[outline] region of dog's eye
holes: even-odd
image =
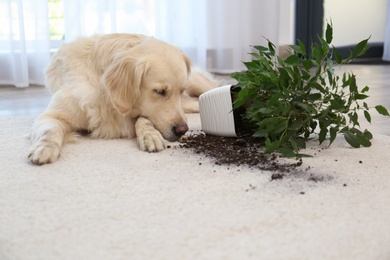
[[[164,96],[166,96],[167,92],[165,89],[155,89],[154,92],[159,95]]]

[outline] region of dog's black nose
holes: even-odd
[[[185,134],[188,130],[188,125],[186,124],[181,124],[183,125],[178,125],[174,126],[172,130],[173,130],[173,131],[176,136],[181,136]]]

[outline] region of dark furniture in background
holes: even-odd
[[[295,38],[297,44],[297,39],[299,39],[304,43],[306,47],[307,52],[312,42],[318,42],[317,35],[323,36],[324,14],[324,0],[296,0],[295,21]],[[368,42],[368,46],[371,48],[365,53],[366,54],[353,62],[356,64],[390,64],[390,62],[386,62],[382,60],[384,42],[376,43],[372,43]],[[335,46],[341,54],[343,58],[347,57],[354,46]]]

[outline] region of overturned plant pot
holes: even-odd
[[[236,97],[235,85],[225,85],[202,94],[199,98],[199,106],[202,128],[205,133],[216,136],[233,137],[239,137],[251,134],[250,128],[243,123],[242,115],[245,113],[245,108],[241,107],[233,110],[233,103]]]

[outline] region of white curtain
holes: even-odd
[[[50,58],[49,47],[48,6],[47,0],[31,0],[27,1],[17,0],[0,0],[0,84],[14,85],[18,87],[26,87],[30,84],[43,84],[44,77],[43,74],[44,68],[48,63]]]
[[[386,25],[386,29],[384,43],[384,47],[383,60],[388,61],[390,61],[390,0],[388,0],[387,7],[387,12]]]
[[[242,69],[242,62],[251,58],[247,53],[252,51],[250,45],[267,43],[262,36],[266,37],[278,45],[279,41],[279,0],[132,0],[64,0],[65,41],[70,41],[80,36],[87,36],[98,33],[140,33],[153,36],[166,41],[181,48],[191,59],[194,64],[213,72],[223,72],[228,73]],[[1,27],[0,42],[0,53],[5,55],[0,57],[0,84],[11,84],[19,86],[28,86],[28,84],[43,84],[43,71],[48,62],[49,50],[47,11],[47,0],[0,0],[0,25],[6,28],[5,33]],[[8,12],[14,8],[14,12]],[[25,31],[28,25],[29,31]]]

